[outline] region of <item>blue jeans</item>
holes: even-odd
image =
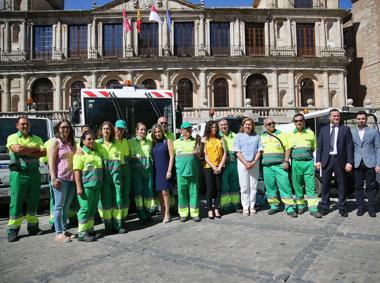
[[[73,197],[76,191],[75,182],[71,181],[67,181],[59,180],[61,184],[61,188],[58,190],[55,188],[53,188],[54,192],[55,207],[54,208],[54,223],[56,234],[61,234],[66,230],[67,216]]]

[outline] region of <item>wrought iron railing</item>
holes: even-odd
[[[310,57],[326,57],[351,58],[353,54],[351,50],[346,50],[342,48],[322,47],[318,46],[309,48],[298,48],[294,46],[244,46],[240,45],[218,46],[190,45],[192,46],[159,46],[155,47],[133,46],[132,48],[134,52],[130,52],[130,48],[115,48],[111,49],[107,48],[87,49],[35,50],[28,50],[22,51],[18,50],[6,51],[0,49],[0,61],[15,62],[21,62],[26,60],[37,61],[84,60],[118,59],[121,58],[136,58],[157,57],[161,56],[165,57],[169,56],[184,57],[209,56],[218,57],[242,56],[253,57],[264,57],[268,56],[289,57],[299,56]]]

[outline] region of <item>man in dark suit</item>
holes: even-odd
[[[367,126],[367,114],[363,111],[359,111],[357,114],[357,128],[351,130],[353,139],[354,149],[354,168],[355,188],[355,192],[358,209],[356,215],[361,216],[365,213],[364,202],[364,181],[365,179],[368,196],[368,213],[370,217],[376,217],[376,197],[378,186],[376,179],[376,173],[380,173],[380,135],[378,130]]]
[[[344,217],[348,216],[346,208],[346,196],[345,192],[346,180],[346,172],[351,172],[354,162],[354,152],[351,132],[349,128],[340,124],[340,113],[338,109],[332,109],[329,113],[330,124],[322,127],[319,134],[316,155],[316,167],[318,170],[322,169],[322,194],[319,206],[320,212],[323,216],[329,213],[330,200],[329,196],[330,188],[330,182],[333,172],[335,175],[339,192],[339,214]]]

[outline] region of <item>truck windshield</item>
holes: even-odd
[[[146,98],[116,98],[119,104],[122,112],[127,122],[128,128],[129,129],[128,136],[130,137],[135,134],[134,128],[138,122],[143,122],[147,127],[149,129],[156,123],[158,118],[149,102]],[[89,125],[94,131],[97,131],[103,121],[108,121],[114,124],[118,118],[111,100],[106,98],[84,98],[84,104],[83,108],[84,112],[85,124]],[[173,131],[173,120],[172,99],[154,99],[154,101],[162,115],[168,117],[168,129]]]
[[[1,152],[4,152],[7,141],[8,136],[17,132],[16,123],[16,118],[1,118],[0,121],[0,142]],[[49,136],[47,121],[43,119],[37,119],[29,118],[29,120],[31,124],[31,133],[36,135],[40,137],[44,142],[48,140]]]

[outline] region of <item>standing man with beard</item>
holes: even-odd
[[[358,208],[357,213],[358,216],[362,216],[365,212],[364,203],[364,181],[365,179],[368,196],[368,213],[370,217],[376,217],[376,197],[378,186],[376,179],[376,173],[380,173],[380,135],[377,129],[367,127],[367,113],[360,111],[357,114],[357,128],[351,129],[354,148],[354,168],[355,190],[356,200]]]

